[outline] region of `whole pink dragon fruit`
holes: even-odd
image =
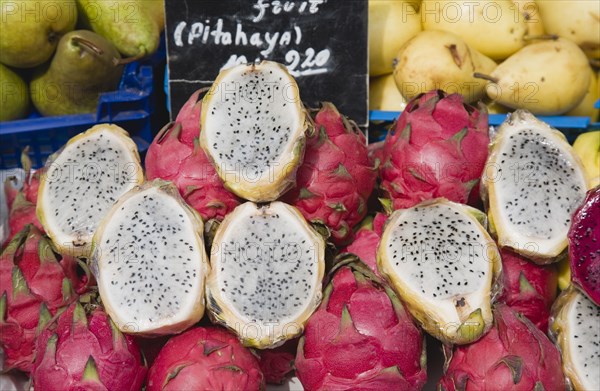
[[[343,243],[352,238],[352,228],[366,216],[368,199],[374,187],[377,175],[376,164],[369,157],[365,136],[355,123],[340,114],[333,104],[325,102],[320,110],[314,116],[315,132],[307,141],[304,160],[297,173],[296,186],[283,196],[284,201],[298,208],[307,220],[326,225],[331,231],[331,239],[337,244]]]
[[[64,257],[59,261],[52,249],[49,240],[44,237],[39,230],[32,225],[27,225],[21,232],[17,233],[0,255],[0,345],[5,352],[7,368],[16,368],[26,372],[30,372],[33,361],[36,335],[39,328],[62,307],[77,299],[76,290],[85,290],[85,281],[78,278],[77,264],[72,258]]]
[[[486,108],[481,103],[477,109],[464,103],[461,94],[448,94],[439,90],[434,90],[416,97],[410,101],[396,123],[395,128],[387,134],[384,146],[382,164],[380,169],[381,187],[388,197],[392,200],[394,209],[409,208],[423,201],[440,197],[459,203],[473,203],[477,200],[478,186],[488,154],[488,117]]]
[[[237,390],[244,391],[262,390],[265,386],[263,375],[260,370],[258,359],[246,348],[242,346],[235,336],[224,329],[215,327],[196,327],[170,339],[157,356],[149,371],[146,387],[146,391],[170,391],[190,390],[203,391],[224,390],[233,391]]]
[[[146,174],[149,181],[158,178],[171,181],[176,185],[181,195],[189,205],[196,209],[205,221],[215,218],[220,220],[240,203],[237,197],[226,189],[209,159],[199,145],[198,138],[200,131],[200,116],[201,104],[197,101],[200,91],[196,91],[182,108],[174,124],[167,125],[158,133],[148,150],[145,160]]]
[[[7,204],[9,208],[9,216],[8,220],[9,226],[9,238],[11,238],[24,228],[28,224],[34,224],[40,231],[44,231],[42,226],[37,217],[36,212],[37,196],[41,174],[43,176],[44,168],[33,172],[31,159],[28,157],[29,147],[25,147],[21,155],[21,165],[26,174],[21,191],[14,190],[14,187],[10,185],[10,178],[5,184],[5,189],[7,196]]]
[[[565,390],[565,384],[562,370],[560,353],[544,333],[532,324],[528,319],[503,304],[499,304],[494,311],[494,327],[483,337],[475,343],[455,347],[454,351],[447,354],[447,368],[443,377],[437,386],[440,391],[452,391],[457,390],[472,391],[483,390],[488,391],[499,390],[523,391],[540,390]]]
[[[568,234],[569,244],[569,256],[572,282],[584,292],[596,305],[600,306],[600,224],[597,222],[600,215],[600,186],[588,191],[585,199],[581,206],[576,210],[573,216],[571,226]]]
[[[139,349],[132,337],[121,333],[105,312],[96,308],[88,317],[81,304],[77,302],[70,305],[58,318],[56,322],[48,324],[39,337],[32,374],[33,387],[37,390],[64,390],[73,391],[92,390],[139,391],[142,387],[147,371]]]
[[[345,256],[334,267],[332,280],[325,289],[322,303],[308,321],[304,335],[300,340],[295,363],[297,376],[306,390],[420,390],[426,382],[426,360],[423,336],[393,291],[364,264],[353,256]]]
[[[287,341],[281,346],[271,349],[256,350],[259,357],[260,368],[264,376],[267,383],[272,384],[281,384],[294,373],[294,362],[297,350],[298,339],[292,339]]]
[[[517,312],[525,316],[541,330],[545,333],[548,331],[548,320],[550,316],[552,305],[557,295],[558,285],[558,272],[555,265],[538,265],[507,249],[501,249],[503,280],[503,291],[499,301],[504,303]]]

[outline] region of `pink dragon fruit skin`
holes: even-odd
[[[56,322],[47,326],[40,335],[36,350],[36,356],[32,373],[32,380],[35,390],[100,390],[137,391],[141,389],[147,372],[139,349],[132,337],[122,334],[112,322],[106,313],[97,308],[88,317],[80,303],[73,303],[61,314]]]
[[[193,147],[194,145],[194,140],[200,136],[200,126],[201,108],[202,100],[199,95],[205,90],[203,89],[199,89],[190,96],[177,115],[175,122],[181,124],[182,126],[180,141],[188,146]]]
[[[494,311],[494,327],[483,337],[475,343],[456,347],[453,352],[448,353],[445,374],[437,386],[440,391],[452,391],[457,390],[472,391],[483,390],[487,391],[504,390],[518,391],[545,390],[565,390],[564,376],[562,370],[560,353],[544,333],[532,324],[529,320],[503,304],[498,304]]]
[[[393,291],[371,272],[370,268],[351,255],[347,260],[341,261],[332,269],[333,276],[324,293],[324,298],[320,306],[309,320],[303,337],[301,337],[295,362],[297,375],[306,391],[331,389],[340,390],[419,390],[424,386],[427,377],[423,336]]]
[[[387,135],[382,154],[383,158],[380,173],[382,190],[393,202],[394,209],[411,207],[425,200],[441,197],[460,203],[475,202],[477,199],[479,179],[482,174],[488,154],[489,137],[488,132],[488,117],[486,108],[481,104],[476,108],[463,103],[463,97],[459,94],[449,95],[442,91],[434,90],[414,98],[399,117],[394,129]]]
[[[507,249],[501,249],[503,276],[503,291],[499,301],[504,303],[514,310],[525,316],[545,334],[548,330],[548,321],[550,316],[552,305],[557,295],[558,285],[558,272],[555,265],[538,265]]]
[[[593,189],[589,190],[583,203],[574,213],[568,235],[569,241],[569,256],[572,282],[586,294],[596,305],[600,306],[600,224],[597,222],[600,215],[600,185]]]
[[[178,391],[182,390],[209,391],[217,390],[240,391],[262,390],[265,386],[263,374],[260,369],[258,360],[251,351],[241,345],[235,336],[224,329],[215,327],[196,327],[170,339],[160,352],[149,371],[146,386],[146,391]]]
[[[7,195],[7,203],[9,211],[9,216],[8,220],[9,228],[9,240],[20,231],[28,224],[33,224],[42,232],[44,232],[43,228],[36,215],[36,210],[37,196],[41,175],[43,175],[44,169],[33,172],[32,167],[32,163],[28,155],[29,149],[27,146],[23,151],[21,157],[21,161],[22,167],[26,173],[22,189],[17,192],[9,183],[5,183],[5,189],[8,190]]]
[[[0,345],[6,354],[6,364],[8,368],[17,368],[25,372],[31,372],[37,328],[63,307],[77,298],[75,290],[83,291],[86,287],[85,279],[80,279],[77,273],[77,264],[72,258],[64,257],[59,261],[51,248],[48,240],[33,225],[28,225],[16,235],[3,251],[0,257]]]
[[[345,248],[340,250],[340,254],[351,253],[357,256],[380,278],[382,278],[377,268],[377,248],[379,244],[387,216],[382,213],[377,213],[372,222],[369,226],[364,227],[357,231],[353,240],[352,243]]]
[[[297,338],[286,341],[282,346],[271,349],[255,350],[259,357],[260,367],[267,383],[272,384],[282,384],[287,378],[291,377],[294,371],[294,362],[297,350],[298,340]]]
[[[283,200],[299,209],[307,220],[326,225],[330,230],[332,235],[330,239],[337,244],[346,243],[352,236],[352,228],[364,218],[367,212],[367,201],[374,187],[377,175],[376,164],[370,159],[364,135],[356,125],[342,116],[333,104],[325,102],[320,110],[314,115],[315,133],[307,141],[303,163],[297,171],[296,186],[284,195]]]
[[[175,123],[174,125],[163,128],[156,137],[148,150],[145,161],[147,180],[159,178],[171,181],[176,185],[180,193],[187,203],[200,213],[205,221],[215,218],[220,220],[240,203],[239,199],[225,188],[212,164],[204,152],[199,146],[197,137],[191,146],[184,142],[182,138],[186,133],[188,138],[191,132],[183,132],[183,127],[181,123]]]

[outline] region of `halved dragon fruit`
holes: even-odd
[[[331,273],[331,281],[325,289],[323,301],[317,310],[308,321],[305,334],[300,340],[295,364],[297,375],[306,391],[317,390],[384,390],[413,391],[420,390],[426,382],[426,353],[423,335],[394,292],[364,264],[351,254],[339,258]]]
[[[28,225],[18,233],[0,254],[0,347],[4,350],[6,357],[6,369],[16,368],[26,372],[30,372],[33,361],[36,335],[40,328],[61,308],[77,299],[76,288],[81,286],[82,282],[77,276],[77,264],[72,258],[66,257],[59,259],[51,247],[48,239],[44,237],[40,231],[32,225]]]
[[[107,315],[99,309],[94,310],[88,316],[80,303],[73,303],[61,314],[55,322],[51,322],[42,330],[37,343],[35,360],[32,375],[32,382],[35,390],[69,390],[110,391],[114,390],[125,391],[139,391],[143,384],[147,370],[138,347],[132,337],[121,333]]]
[[[233,330],[239,337],[244,345],[260,348],[274,347],[302,333],[306,321],[319,304],[322,296],[322,282],[325,266],[324,258],[325,246],[323,239],[306,221],[297,209],[281,202],[259,205],[249,202],[239,206],[223,220],[212,243],[211,258],[211,272],[207,281],[207,305],[211,318]]]
[[[558,289],[558,273],[556,265],[538,265],[519,255],[507,249],[502,249],[500,253],[502,257],[502,270],[503,292],[498,301],[505,303],[514,310],[525,316],[541,330],[545,333],[548,329],[548,321],[552,305],[556,297]]]
[[[309,221],[326,225],[331,230],[331,239],[336,243],[343,243],[352,238],[354,226],[364,218],[367,212],[367,202],[373,190],[377,176],[378,163],[371,160],[368,153],[365,136],[355,123],[342,115],[332,103],[324,102],[321,109],[315,112],[314,117],[315,133],[308,138],[304,160],[298,171],[296,186],[283,197],[285,201],[298,208]]]
[[[485,173],[482,178],[483,188],[483,197],[487,207],[491,228],[497,236],[499,246],[511,248],[538,263],[548,263],[556,261],[558,257],[567,247],[567,234],[571,221],[571,215],[584,198],[587,187],[587,181],[581,162],[565,139],[564,135],[524,110],[518,110],[508,116],[507,120],[500,126],[493,142]]]
[[[572,218],[572,223],[568,234],[569,242],[569,256],[572,282],[578,286],[596,305],[600,306],[600,225],[599,221],[600,215],[600,185],[595,188],[589,190],[583,203],[576,211]]]
[[[149,371],[146,386],[146,391],[182,391],[187,390],[210,391],[216,390],[237,391],[255,391],[264,390],[265,382],[257,359],[250,350],[242,346],[234,335],[221,328],[213,327],[196,327],[170,339],[160,352]]]
[[[101,222],[93,240],[93,250],[92,267],[97,279],[100,295],[107,312],[121,331],[129,333],[153,336],[182,332],[200,320],[204,312],[204,279],[210,268],[204,246],[202,221],[195,211],[185,203],[172,183],[156,180],[133,189],[120,198]]]
[[[497,247],[480,221],[486,220],[484,214],[475,209],[443,199],[437,199],[424,202],[414,207],[395,211],[387,222],[378,250],[378,269],[391,283],[413,315],[428,333],[446,343],[461,344],[471,343],[485,334],[492,324],[491,302],[497,291],[496,281],[501,270],[500,256]]]
[[[561,366],[561,360],[559,352],[546,335],[532,324],[528,319],[517,313],[502,303],[494,309],[494,327],[482,338],[473,344],[445,349],[446,356],[445,373],[438,385],[439,391],[478,391],[501,390],[522,391],[565,390],[565,384]],[[590,390],[599,388],[585,388]]]
[[[224,182],[226,187],[242,198],[257,202],[271,201],[277,199],[294,184],[295,173],[303,158],[306,131],[309,127],[309,119],[303,107],[296,82],[283,65],[268,61],[264,61],[259,64],[241,65],[224,70],[218,76],[211,89],[204,97],[202,106],[200,143],[202,147],[213,162],[217,172]]]
[[[600,390],[600,307],[593,303],[587,296],[571,286],[560,294],[553,307],[553,315],[551,319],[550,332],[551,336],[556,342],[561,352],[563,369],[570,387],[576,390]]]
[[[137,147],[126,131],[115,125],[101,124],[93,127],[69,140],[65,147],[47,160],[45,172],[41,179],[38,192],[37,214],[41,223],[60,253],[76,256],[89,256],[92,237],[101,219],[120,196],[144,180]]]

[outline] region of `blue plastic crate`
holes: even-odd
[[[61,147],[72,137],[99,123],[113,123],[122,127],[131,135],[141,152],[145,151],[152,140],[152,133],[150,119],[153,108],[152,96],[153,84],[153,72],[152,67],[135,62],[126,66],[117,91],[105,93],[101,95],[96,113],[48,117],[41,117],[35,113],[26,119],[4,122],[0,122],[0,169],[8,169],[20,166],[20,156],[22,149],[26,146],[30,146],[30,154],[34,167],[42,167],[47,157]]]
[[[592,129],[597,124],[590,124],[590,117],[556,116],[538,116],[539,119],[547,123],[551,126],[563,132],[569,141],[572,143],[578,135]],[[369,129],[369,142],[371,143],[384,140],[390,123],[397,119],[401,112],[385,111],[370,111],[370,117],[369,119],[372,124]],[[489,124],[492,126],[499,126],[506,118],[508,114],[491,114],[489,117]],[[599,101],[596,105],[600,105]]]

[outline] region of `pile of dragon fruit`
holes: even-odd
[[[486,107],[465,104],[460,95],[434,91],[413,98],[381,143],[368,146],[360,128],[328,102],[313,110],[303,106],[296,81],[276,62],[237,66],[221,72],[211,89],[194,93],[176,117],[157,134],[142,163],[135,142],[118,125],[100,124],[73,138],[34,173],[25,151],[22,164],[28,173],[23,189],[16,191],[7,183],[11,237],[4,245],[0,261],[0,344],[5,356],[5,369],[26,372],[35,390],[260,390],[296,375],[305,390],[421,390],[428,380],[426,334],[442,342],[434,353],[445,357],[444,374],[436,381],[439,390],[599,390],[600,381],[600,187],[593,188],[585,164],[562,134],[526,111],[515,111],[496,129],[489,129]]]

